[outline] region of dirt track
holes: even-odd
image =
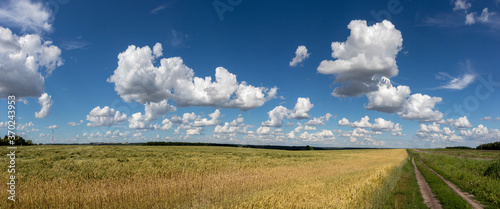
[[[432,169],[422,162],[420,158],[419,159],[419,160],[423,165],[429,169],[443,181],[456,193],[460,196],[465,200],[466,200],[469,205],[470,205],[475,209],[482,209],[485,207],[477,201],[478,200],[473,199],[473,195],[466,193],[462,191],[455,185],[449,181],[444,178]],[[417,170],[414,171],[417,172]]]
[[[416,166],[414,159],[414,157],[412,157],[412,163],[414,167],[415,175],[418,182],[419,188],[425,203],[429,208],[434,209],[441,209],[442,207],[438,199],[436,199],[429,186],[425,179]]]

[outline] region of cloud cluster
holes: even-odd
[[[402,130],[403,132],[402,126],[398,123],[395,124],[394,122],[380,118],[376,118],[374,123],[370,123],[369,120],[370,120],[369,116],[365,116],[358,121],[350,122],[347,118],[343,118],[338,121],[339,126],[349,126],[355,129],[351,131],[345,131],[340,129],[335,131],[342,137],[348,138],[350,139],[349,143],[354,143],[360,145],[366,145],[368,144],[376,146],[380,146],[386,143],[383,141],[373,139],[377,135],[383,135],[384,132],[390,132],[394,136],[402,136]]]
[[[164,100],[160,102],[150,102],[145,104],[145,111],[144,116],[142,113],[138,112],[139,113],[135,113],[128,119],[129,121],[129,128],[136,129],[141,129],[148,128],[152,127],[148,124],[151,122],[157,120],[159,116],[162,116],[170,112],[172,112],[176,111],[176,108],[168,103],[168,100]],[[169,126],[168,125],[166,127],[164,123],[164,125],[160,127],[156,127],[159,128],[165,129]],[[168,123],[166,120],[161,123],[165,122],[167,125]]]
[[[213,133],[216,134],[238,134],[236,133],[244,134],[249,133],[248,128],[251,126],[244,124],[244,119],[240,114],[237,118],[230,122],[225,122],[224,125],[217,125],[214,129]]]
[[[369,101],[365,108],[369,110],[374,110],[387,113],[398,113],[402,118],[424,122],[438,121],[442,119],[442,113],[434,109],[436,103],[441,102],[441,97],[431,97],[427,95],[417,94],[411,95],[410,87],[402,85],[395,87],[391,83],[390,78],[396,76],[399,72],[396,62],[396,57],[402,47],[402,36],[400,31],[396,29],[390,21],[385,20],[381,23],[377,23],[371,26],[367,26],[366,21],[358,20],[352,20],[348,26],[351,31],[350,35],[345,42],[332,42],[332,57],[337,60],[326,60],[322,61],[317,69],[321,74],[331,74],[335,75],[335,82],[342,85],[334,89],[333,95],[342,97],[366,95]],[[345,124],[344,120],[338,124]]]
[[[462,129],[471,128],[472,126],[467,117],[468,116],[464,116],[457,119],[448,119],[447,122],[451,126],[456,128],[457,129]]]
[[[216,109],[213,113],[209,114],[210,119],[206,118],[202,118],[201,116],[194,113],[195,112],[189,113],[184,113],[182,117],[173,115],[169,120],[165,119],[162,123],[163,123],[163,130],[167,130],[171,128],[174,123],[178,125],[175,130],[175,134],[181,134],[181,130],[185,130],[186,135],[200,135],[206,126],[216,126],[220,124],[220,119],[222,116],[220,110]],[[155,125],[152,127],[159,127],[159,125]]]
[[[378,90],[366,94],[369,101],[369,103],[364,107],[369,110],[374,110],[387,113],[396,113],[404,119],[417,120],[420,122],[436,122],[441,120],[443,116],[441,112],[435,109],[436,104],[442,101],[442,97],[431,97],[431,96],[418,93],[411,95],[410,87],[401,85],[397,87],[393,87],[389,79],[383,77],[380,81]]]
[[[52,99],[51,101],[51,95],[50,97],[47,93],[44,93],[38,98],[38,102],[42,107],[40,111],[35,113],[35,117],[41,119],[47,117],[50,113],[50,109],[53,103]]]
[[[330,130],[321,130],[323,131],[313,133],[309,133],[306,131],[299,135],[298,134],[298,138],[303,140],[305,142],[314,142],[328,140],[330,144],[334,140],[336,139],[332,131]],[[293,135],[294,137],[292,138],[295,138],[295,136]]]
[[[333,42],[331,46],[332,50],[332,57],[337,60],[326,60],[322,61],[317,69],[318,73],[335,75],[335,83],[340,83],[342,86],[335,88],[332,94],[339,97],[352,96],[357,96],[377,90],[378,79],[383,76],[389,78],[396,76],[398,73],[398,68],[396,64],[396,56],[401,49],[403,39],[400,31],[396,29],[390,21],[385,20],[381,22],[368,27],[366,21],[362,20],[352,20],[348,26],[351,31],[350,35],[345,42]]]
[[[393,113],[402,111],[407,103],[406,99],[409,97],[411,92],[409,87],[401,85],[397,87],[393,87],[393,86],[388,78],[382,77],[378,85],[378,89],[379,90],[367,93],[366,95],[369,101],[368,105],[365,106],[366,109],[371,110],[375,110],[381,112],[389,113]]]
[[[160,60],[160,64],[157,68],[154,63],[158,57],[162,55],[162,49],[161,44],[157,43],[152,49],[148,46],[140,48],[133,45],[129,46],[126,50],[118,55],[118,65],[113,74],[107,81],[115,84],[115,90],[127,103],[133,100],[145,104],[151,102],[158,102],[169,99],[175,101],[176,105],[181,107],[194,106],[207,106],[227,108],[238,108],[242,110],[248,110],[261,106],[271,99],[276,97],[277,88],[256,87],[243,82],[238,82],[235,75],[220,66],[215,71],[215,79],[213,82],[211,77],[200,78],[194,76],[194,71],[185,65],[180,57],[164,58]]]
[[[104,126],[109,127],[117,124],[121,124],[127,121],[127,117],[125,113],[120,113],[120,111],[115,111],[114,109],[107,106],[106,105],[103,109],[99,106],[98,106],[91,110],[89,114],[86,118],[86,119],[91,122],[87,124],[87,126],[94,127],[100,127]]]
[[[72,121],[67,123],[67,125],[72,126],[80,126],[83,122],[83,120],[78,121],[80,122],[72,122]]]
[[[276,107],[272,110],[268,112],[269,120],[262,122],[260,126],[275,127],[283,127],[283,121],[285,118],[301,120],[299,119],[306,119],[310,118],[309,111],[315,106],[311,103],[309,98],[305,98],[299,97],[297,101],[293,110],[290,110],[285,107],[281,106],[281,105]],[[308,121],[312,123],[316,122],[321,123],[323,122],[325,118],[320,119],[315,118],[316,121]],[[331,114],[328,114],[327,118],[331,117]]]
[[[14,94],[19,98],[26,97],[40,97],[44,90],[45,80],[41,72],[45,68],[45,75],[49,76],[55,69],[63,64],[61,57],[61,50],[56,46],[52,45],[52,41],[43,41],[39,35],[31,34],[20,36],[13,34],[11,30],[7,28],[0,27],[0,72],[2,75],[0,78],[0,98],[5,98],[9,95]]]
[[[463,137],[458,135],[448,127],[443,127],[441,130],[440,125],[440,124],[434,123],[428,125],[422,124],[421,123],[419,129],[416,133],[416,137],[421,139],[422,140],[427,141],[431,141],[432,143],[449,142],[459,142],[463,141]]]
[[[418,93],[410,96],[406,102],[403,110],[398,113],[402,118],[412,120],[419,120],[419,122],[434,122],[439,121],[443,118],[443,114],[439,111],[434,109],[436,104],[442,101],[442,97],[432,97],[428,95],[425,95]]]
[[[496,14],[493,12],[489,12],[488,8],[484,8],[479,16],[476,15],[476,12],[473,12],[466,15],[466,17],[465,24],[470,25],[475,24],[477,20],[478,21],[482,23],[489,23],[491,19],[490,17]]]
[[[481,124],[476,127],[471,129],[472,130],[461,130],[461,135],[465,137],[466,139],[471,140],[476,140],[484,142],[492,142],[500,138],[500,130],[498,129],[489,129],[485,126]]]
[[[453,11],[465,14],[465,24],[467,25],[471,25],[475,24],[479,22],[480,23],[491,25],[493,27],[498,27],[498,17],[495,12],[490,12],[488,8],[487,7],[483,8],[483,9],[479,15],[477,15],[477,12],[470,12],[469,10],[472,6],[472,4],[466,0],[455,0],[454,2],[454,6]]]
[[[369,116],[365,116],[358,121],[356,121],[351,123],[347,118],[342,118],[342,119],[338,121],[338,125],[341,126],[349,126],[355,129],[357,133],[363,133],[367,128],[371,128],[371,134],[379,132],[393,132],[393,135],[401,135],[402,130],[402,126],[398,123],[395,124],[394,122],[380,118],[376,118],[374,123],[373,124],[368,121],[370,120]]]
[[[38,33],[42,31],[52,31],[52,18],[50,10],[43,5],[42,2],[33,2],[30,0],[8,0],[0,5],[0,22],[7,25],[20,28],[24,31],[33,31]]]
[[[296,50],[295,55],[296,55],[289,64],[292,67],[294,67],[303,62],[308,58],[309,58],[310,54],[307,49],[304,45],[300,45],[302,46],[298,46],[298,47]]]

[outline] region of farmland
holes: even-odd
[[[500,162],[494,159],[500,159],[500,151],[464,150],[432,149],[434,150],[428,150],[410,151],[411,153],[419,156],[422,161],[432,169],[457,186],[463,191],[474,195],[476,199],[484,205],[494,208],[500,208],[500,179],[498,175],[500,170]],[[441,199],[446,202],[456,198],[456,204],[461,204],[459,198],[449,196]],[[444,188],[441,190],[449,190],[441,182],[432,180],[432,181],[442,185],[437,187]],[[419,168],[425,172],[429,172],[421,164]],[[430,178],[436,178],[429,173]],[[450,191],[441,193],[452,193]]]
[[[21,147],[18,151],[17,177],[18,182],[16,208],[116,208],[229,208],[233,207],[254,208],[278,207],[283,208],[367,208],[382,204],[390,198],[390,192],[398,180],[403,164],[409,159],[406,151],[401,149],[367,150],[286,151],[227,147],[193,146],[81,146],[41,146]],[[2,200],[0,208],[9,208],[7,200]],[[7,182],[8,175],[4,172],[1,177],[1,182]],[[6,164],[8,159],[2,158],[2,163]]]

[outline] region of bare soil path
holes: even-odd
[[[412,163],[414,167],[416,179],[417,179],[420,191],[424,200],[424,202],[429,208],[434,209],[442,209],[442,205],[440,204],[439,200],[435,198],[435,196],[432,192],[428,184],[423,176],[416,166],[414,159],[414,157],[412,157]]]
[[[429,169],[435,174],[443,181],[456,193],[464,199],[470,205],[475,209],[482,209],[485,207],[476,200],[472,198],[475,196],[469,194],[462,191],[455,185],[449,181],[444,178],[439,174],[422,162],[420,158],[419,159],[419,160],[423,165]]]

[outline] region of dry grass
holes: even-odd
[[[402,164],[407,157],[405,150],[351,150],[329,151],[291,151],[220,147],[158,147],[136,146],[35,146],[21,148],[18,158],[16,208],[253,208],[371,208],[384,201],[397,179]],[[9,208],[9,204],[6,197],[0,203],[0,208]],[[1,182],[7,182],[7,173],[2,171]],[[0,158],[2,164],[7,165],[7,157]]]

